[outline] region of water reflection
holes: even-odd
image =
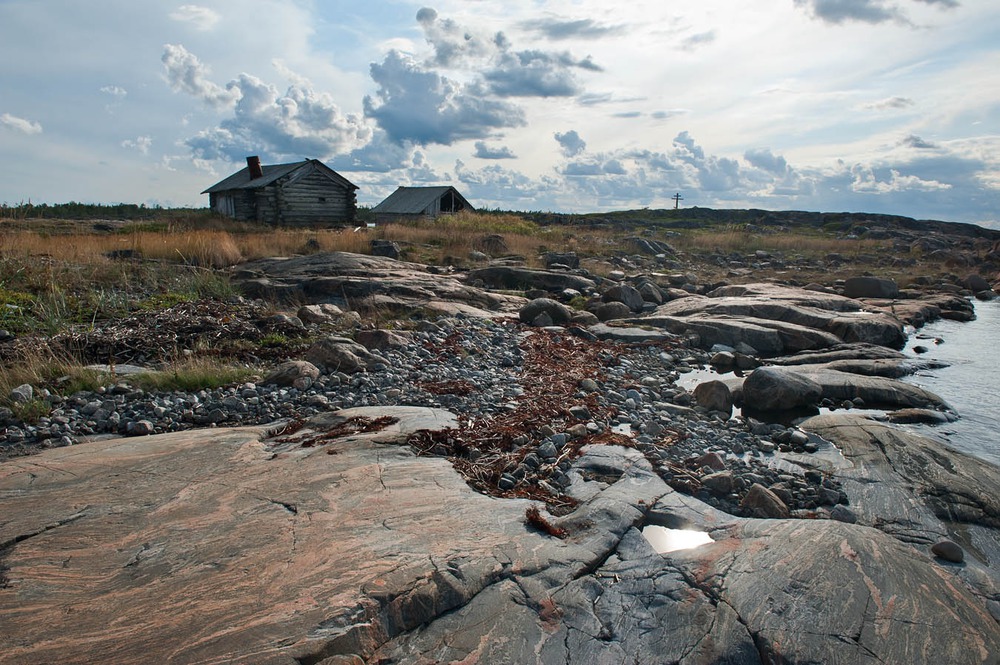
[[[694,548],[714,541],[707,532],[684,529],[674,529],[650,524],[642,529],[642,534],[657,552],[662,554],[674,551]]]

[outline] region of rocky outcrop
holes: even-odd
[[[504,289],[540,289],[556,293],[568,288],[583,292],[588,292],[596,288],[596,282],[586,277],[564,272],[532,269],[519,267],[496,265],[470,271],[467,275],[467,279],[470,283],[481,282],[490,287]]]
[[[657,308],[653,317],[696,317],[701,324],[707,319],[737,320],[750,324],[768,327],[781,323],[828,333],[826,346],[842,342],[853,343],[866,343],[900,349],[906,340],[901,321],[890,314],[861,311],[861,304],[856,301],[832,294],[767,284],[751,284],[738,286],[723,287],[710,292],[708,298],[688,298],[669,302]],[[822,346],[800,346],[800,350]]]
[[[480,312],[510,312],[523,304],[523,299],[492,293],[464,284],[454,277],[429,272],[426,266],[385,257],[362,255],[343,252],[330,252],[287,258],[283,257],[262,259],[242,264],[233,269],[233,282],[248,296],[292,302],[329,303],[359,311],[421,307],[434,302],[458,303]]]
[[[268,435],[263,428],[205,430],[125,440],[107,440],[54,450],[0,464],[0,488],[7,512],[0,529],[0,617],[1,663],[165,662],[334,663],[388,660],[401,663],[450,662],[656,662],[993,662],[1000,656],[1000,632],[981,599],[925,554],[868,526],[826,521],[735,518],[669,489],[637,449],[591,445],[573,465],[571,493],[581,504],[560,519],[543,512],[528,520],[526,500],[500,500],[474,493],[444,459],[418,456],[398,445],[409,432],[453,426],[451,415],[431,409],[399,407],[343,411]],[[639,532],[647,522],[707,531],[715,542],[660,555]],[[943,470],[927,487],[948,486],[969,502],[957,518],[987,524],[998,513],[990,498],[973,500],[977,480]],[[861,522],[872,521],[859,495]],[[942,498],[928,491],[930,507]]]

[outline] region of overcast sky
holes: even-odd
[[[178,206],[207,206],[202,190],[245,165],[245,156],[257,153],[266,164],[319,158],[359,186],[359,203],[375,204],[399,185],[453,184],[477,207],[584,212],[643,207],[673,207],[672,195],[680,192],[684,206],[878,212],[995,225],[1000,216],[1000,2],[983,0],[637,0],[618,4],[591,0],[439,0],[429,5],[401,0],[204,0],[195,5],[156,0],[0,0],[0,202],[129,202]]]

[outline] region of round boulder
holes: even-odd
[[[605,303],[616,302],[622,303],[628,306],[632,312],[637,312],[642,311],[645,302],[643,297],[639,291],[630,285],[624,284],[620,284],[610,288],[602,294],[602,299]]]
[[[721,381],[713,380],[699,384],[693,392],[697,404],[711,411],[719,411],[725,413],[731,413],[733,405],[733,399],[731,391],[727,384]]]
[[[350,339],[339,337],[329,337],[315,343],[305,354],[304,359],[313,364],[326,373],[338,371],[349,374],[357,372],[366,367],[367,361],[373,357],[366,348]]]
[[[541,315],[547,315],[548,321],[545,325],[562,325],[567,323],[571,320],[573,313],[569,307],[549,298],[537,298],[527,303],[519,312],[519,318],[522,323],[533,325],[539,325],[546,319]]]
[[[313,364],[306,361],[287,361],[277,366],[263,381],[263,385],[277,385],[283,387],[296,387],[304,389],[312,385],[313,381],[320,376],[320,370]]]
[[[619,302],[607,302],[598,306],[594,313],[601,322],[617,319],[622,319],[630,316],[634,313],[627,304]]]
[[[814,405],[819,402],[823,391],[821,386],[813,380],[790,371],[769,367],[760,367],[752,372],[744,382],[742,392],[743,406],[760,411],[781,411]]]

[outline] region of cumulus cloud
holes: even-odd
[[[501,97],[559,97],[572,96],[581,92],[582,88],[576,77],[577,70],[596,72],[602,70],[590,57],[578,58],[567,52],[556,52],[537,49],[514,50],[504,32],[488,34],[481,30],[460,25],[452,19],[441,18],[435,10],[425,7],[418,11],[417,18],[427,41],[433,48],[435,54],[426,63],[428,67],[462,68],[481,78],[482,84],[479,92]]]
[[[176,21],[188,23],[200,31],[207,31],[214,27],[222,17],[216,11],[202,6],[194,5],[182,5],[168,15],[170,18]]]
[[[553,136],[560,146],[562,154],[567,157],[573,157],[581,153],[586,149],[586,143],[579,135],[576,130],[572,130],[562,133],[557,133]]]
[[[210,106],[220,108],[231,104],[239,97],[239,91],[230,87],[224,88],[211,81],[208,77],[210,70],[193,54],[189,52],[181,45],[166,44],[161,59],[164,66],[167,82],[175,92],[182,92],[192,95]]]
[[[574,70],[603,71],[588,57],[581,60],[576,59],[569,53],[555,53],[533,50],[515,52],[504,52],[500,57],[497,65],[483,74],[491,92],[500,96],[531,97],[568,97],[582,92],[582,87],[576,78]]]
[[[919,2],[930,5],[939,5],[946,8],[956,8],[961,4],[956,0],[916,0]]]
[[[952,189],[953,185],[933,180],[924,180],[915,175],[902,175],[898,169],[889,169],[888,177],[880,179],[872,167],[858,166],[851,170],[855,178],[850,185],[853,192],[882,194],[913,191],[938,191]]]
[[[143,154],[148,154],[152,145],[152,138],[148,136],[140,136],[135,139],[129,139],[122,141],[121,145],[123,148],[134,149]]]
[[[498,44],[505,43],[506,39],[500,32],[491,38],[484,37],[460,26],[451,19],[441,19],[434,9],[425,7],[418,11],[416,17],[428,42],[434,49],[434,56],[430,63],[441,66],[454,66],[467,59],[487,58],[493,55],[499,47]]]
[[[540,20],[526,21],[520,24],[521,29],[537,32],[552,40],[572,39],[576,38],[593,39],[620,34],[624,30],[623,26],[609,25],[603,25],[591,19],[569,19],[548,18]]]
[[[752,149],[745,152],[744,158],[750,165],[776,175],[786,175],[789,171],[789,167],[786,159],[782,156],[777,156],[772,153],[770,149],[765,148],[761,149]]]
[[[517,157],[508,146],[499,146],[493,147],[488,145],[483,141],[478,141],[474,144],[475,150],[475,157],[483,159],[489,159],[493,160],[502,159],[513,159]]]
[[[522,126],[526,123],[523,111],[513,104],[485,96],[474,86],[459,83],[423,67],[410,58],[396,51],[390,51],[381,64],[371,64],[371,77],[379,87],[373,96],[366,96],[364,100],[365,115],[375,120],[391,140],[424,145],[434,143],[449,145],[459,140],[486,137],[496,129]]]
[[[28,135],[38,134],[42,133],[43,129],[40,123],[21,118],[8,113],[4,113],[0,115],[0,126]]]

